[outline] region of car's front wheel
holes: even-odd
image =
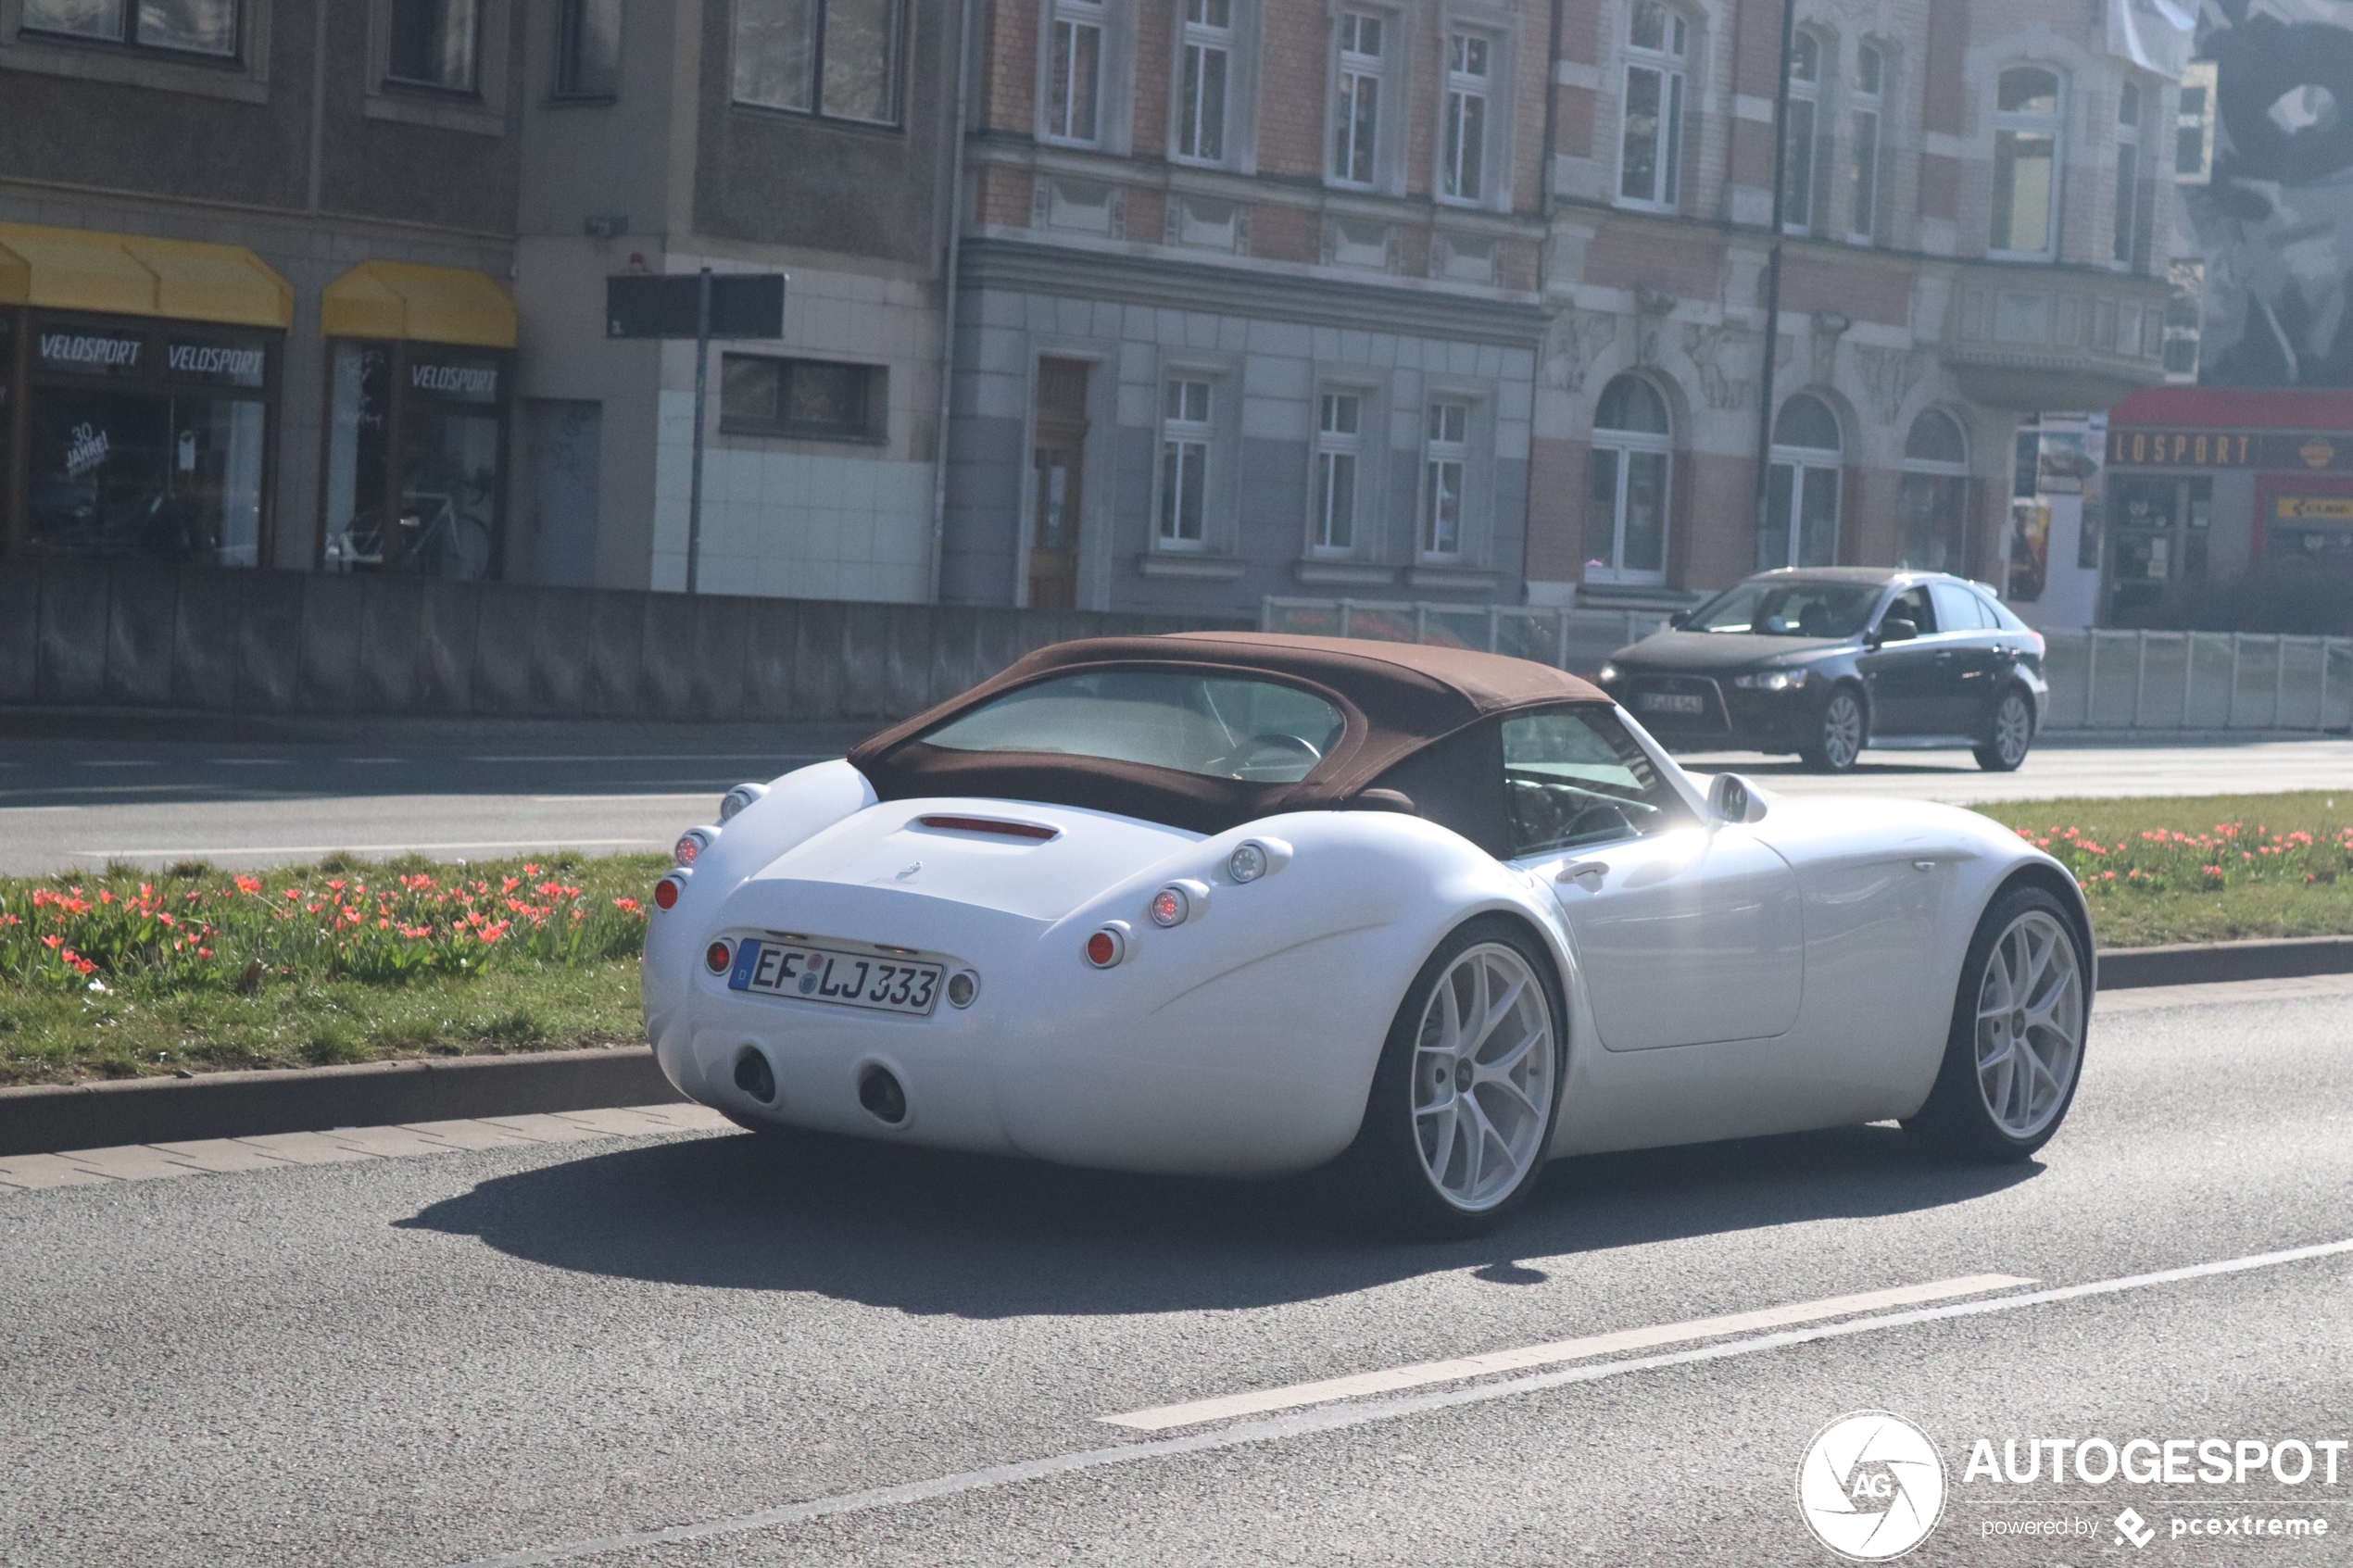
[[[1936,1148],[1975,1160],[2006,1160],[2028,1158],[2053,1135],[2070,1107],[2081,1074],[2090,1001],[2089,964],[2070,913],[2054,894],[2037,886],[2015,886],[1995,898],[1979,924],[1965,960],[1938,1081],[1918,1114],[1903,1123],[1906,1132]]]
[[[1529,1196],[1551,1143],[1565,1065],[1563,1008],[1552,961],[1538,943],[1516,922],[1493,917],[1470,922],[1448,936],[1419,971],[1390,1028],[1350,1160],[1361,1177],[1356,1196],[1374,1204],[1379,1221],[1424,1236],[1454,1239],[1486,1234]]]
[[[1808,767],[1818,771],[1843,772],[1853,768],[1865,744],[1867,722],[1861,696],[1851,684],[1836,688],[1825,703],[1813,732],[1800,750],[1802,759]]]
[[[1988,737],[1974,748],[1975,759],[1982,770],[1997,771],[2014,771],[2022,763],[2030,749],[2034,729],[2034,716],[2025,693],[2014,688],[2005,694],[1996,709]]]

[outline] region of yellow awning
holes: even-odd
[[[293,321],[293,291],[285,280],[245,247],[77,230],[0,223],[0,303],[284,329]]]
[[[516,314],[510,298],[489,276],[475,270],[379,260],[361,263],[334,281],[322,295],[322,332],[329,337],[382,338],[495,348],[513,348],[517,340]]]

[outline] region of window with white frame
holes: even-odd
[[[2129,266],[2136,256],[2137,196],[2141,171],[2139,159],[2143,94],[2138,84],[2129,81],[2122,83],[2119,92],[2117,123],[2117,177],[2111,257],[2118,263]]]
[[[1312,529],[1313,550],[1319,555],[1342,556],[1353,553],[1358,467],[1361,454],[1362,396],[1356,392],[1327,391],[1320,395],[1318,430],[1315,442]]]
[[[1101,139],[1101,96],[1106,30],[1105,6],[1084,0],[1052,0],[1045,102],[1045,133],[1052,139],[1092,145]]]
[[[1372,12],[1342,11],[1339,24],[1339,53],[1330,175],[1335,182],[1370,187],[1375,182],[1380,122],[1385,19]]]
[[[1991,249],[2005,256],[2045,259],[2056,257],[2058,171],[2062,165],[2062,83],[2056,71],[2032,66],[2007,69],[1998,77],[1994,122]]]
[[[1679,205],[1688,30],[1684,18],[1655,0],[1637,0],[1631,10],[1621,116],[1619,197],[1626,202],[1669,209]]]
[[[1849,208],[1849,238],[1856,244],[1875,244],[1879,232],[1881,114],[1887,66],[1882,50],[1867,43],[1858,47],[1850,114],[1853,164]]]
[[[2208,124],[2212,94],[2214,61],[2192,61],[2186,66],[2178,94],[2175,117],[2174,169],[2178,178],[2195,181],[2207,179],[2210,172],[2210,140]]]
[[[1232,8],[1236,0],[1186,0],[1179,68],[1176,154],[1182,158],[1209,163],[1222,162],[1227,157],[1227,104],[1235,43]]]
[[[1488,37],[1478,33],[1451,32],[1447,39],[1447,69],[1441,144],[1441,193],[1443,198],[1475,204],[1484,198],[1493,44]]]
[[[1919,570],[1962,572],[1968,568],[1965,551],[1969,482],[1968,453],[1963,429],[1956,419],[1943,409],[1930,408],[1919,414],[1906,436],[1897,505],[1901,530],[1899,565]]]
[[[1197,549],[1204,548],[1207,470],[1212,435],[1211,414],[1212,384],[1206,378],[1173,377],[1164,382],[1157,540],[1161,548]]]
[[[1664,583],[1672,437],[1668,409],[1656,389],[1642,377],[1629,374],[1612,379],[1596,403],[1595,427],[1589,460],[1585,580],[1592,583]]]
[[[1440,398],[1429,401],[1427,411],[1420,552],[1425,558],[1450,560],[1460,558],[1464,548],[1464,513],[1471,407],[1467,401]]]
[[[1783,216],[1785,232],[1796,234],[1810,232],[1816,220],[1816,147],[1823,47],[1818,37],[1801,31],[1793,39],[1785,129],[1786,150]]]

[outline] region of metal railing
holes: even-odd
[[[2105,630],[2046,633],[2045,675],[2052,692],[2044,727],[2050,730],[2184,731],[2338,731],[2353,727],[2353,639],[2247,633]],[[1615,651],[1665,626],[1666,615],[1653,611],[1494,606],[1473,607],[1421,602],[1267,596],[1261,604],[1261,630],[1458,646],[1509,654],[1590,676]]]

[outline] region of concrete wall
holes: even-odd
[[[1196,618],[791,600],[266,571],[174,570],[144,562],[25,561],[0,574],[0,704],[164,708],[248,714],[418,714],[708,719],[859,720],[903,717],[963,690],[1038,646],[1079,637],[1237,624]]]

